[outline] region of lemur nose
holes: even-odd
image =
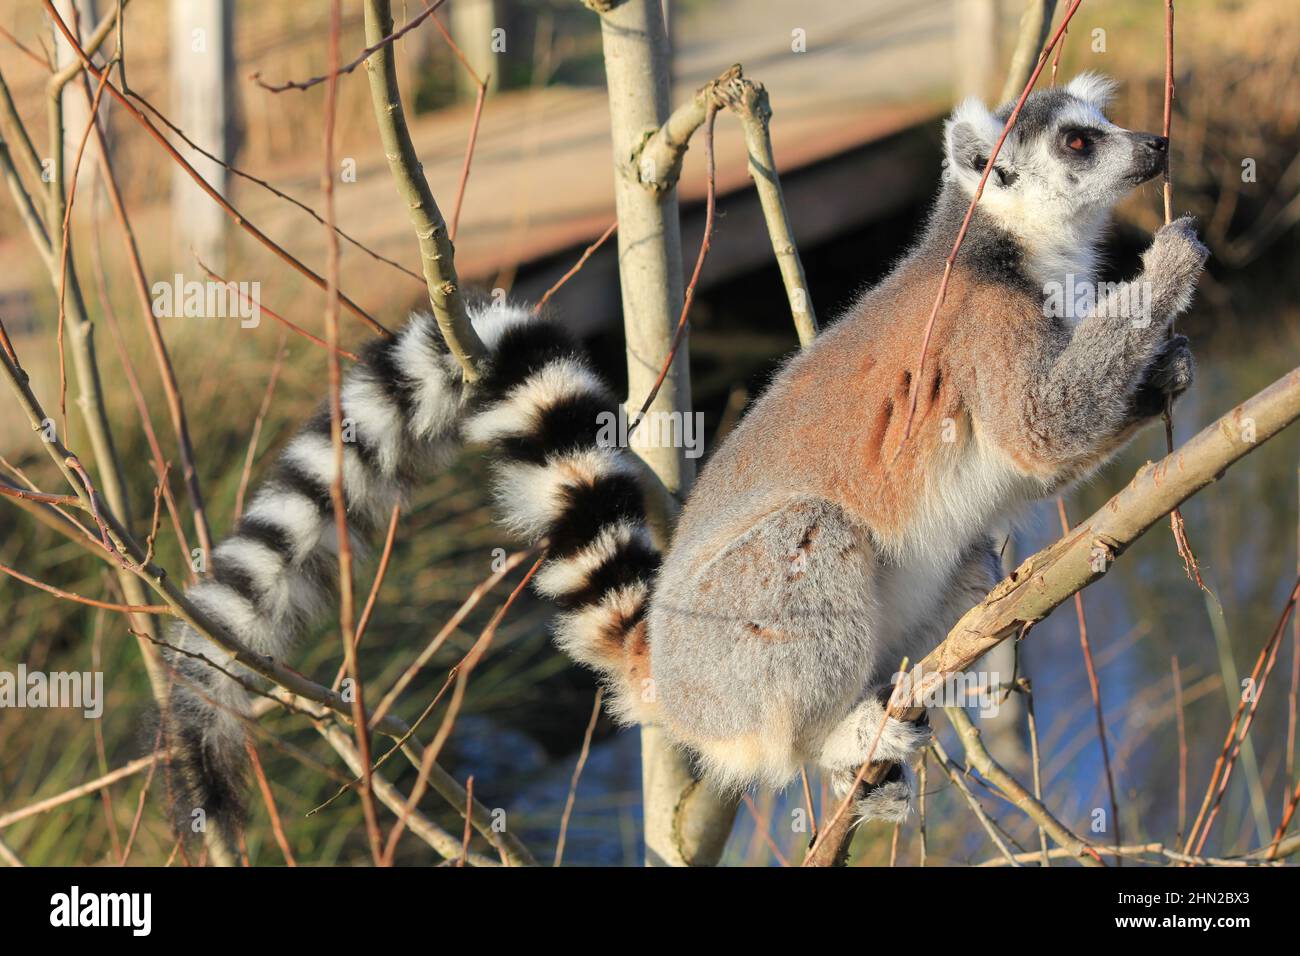
[[[1158,153],[1162,153],[1167,150],[1168,140],[1165,136],[1152,136],[1145,138],[1144,143],[1151,150]]]

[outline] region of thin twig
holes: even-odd
[[[1218,810],[1229,783],[1231,774],[1253,721],[1258,705],[1277,659],[1282,637],[1291,614],[1300,599],[1300,577],[1297,577],[1277,624],[1259,655],[1249,680],[1249,692],[1243,694],[1225,741],[1224,747],[1216,764],[1201,809],[1188,837],[1184,852],[1201,853],[1217,815]]]
[[[123,855],[110,788],[102,788],[100,795],[114,859],[121,865],[123,859]],[[95,614],[94,627],[91,648],[91,667],[93,672],[102,672],[102,647],[105,617],[101,610]],[[93,724],[97,765],[100,775],[107,773],[109,769],[103,730],[103,720],[94,720]]]
[[[121,858],[121,865],[125,867],[129,859],[142,821],[147,799],[158,765],[159,760],[151,760],[145,780],[137,799],[137,804],[132,822]],[[156,754],[163,744],[161,722],[155,736],[153,750]]]
[[[105,83],[112,69],[111,63],[104,71],[90,105],[90,116],[77,148],[61,224],[61,246],[59,268],[59,287],[57,336],[59,365],[60,411],[62,429],[67,433],[67,421],[66,404],[67,382],[64,354],[64,335],[66,311],[66,298],[71,232],[70,223],[76,195],[83,155],[92,130],[98,128],[98,110]]]
[[[339,347],[331,348],[329,343],[286,318],[259,301],[253,303],[240,287],[238,283],[231,283],[207,266],[196,254],[195,261],[209,278],[228,286],[232,286],[243,302],[256,305],[259,311],[268,315],[289,330],[323,348],[356,362],[360,361],[359,355]]]
[[[919,844],[919,860],[918,865],[923,868],[927,865],[928,850],[926,821],[927,817],[927,801],[928,779],[927,767],[929,754],[928,750],[922,752],[918,774],[918,822]]]
[[[475,587],[420,654],[409,664],[374,710],[371,720],[376,725],[383,720],[403,692],[472,611],[493,588],[516,567],[536,553],[534,548],[509,555],[489,577]]]
[[[282,330],[276,349],[276,357],[272,366],[265,392],[254,421],[237,490],[232,521],[237,522],[242,515],[247,487],[250,479],[252,466],[256,456],[257,447],[264,421],[269,410],[276,386],[287,352],[285,346],[286,332]]]
[[[391,557],[401,513],[401,506],[399,502],[393,506],[380,557],[368,596],[355,630],[353,641],[354,653],[360,644],[376,605],[379,592],[387,572]],[[347,665],[346,658],[340,665],[339,669],[331,686],[337,690],[346,671]]]
[[[462,851],[461,841],[416,809],[410,813],[408,823],[412,832],[446,860],[456,859]],[[325,719],[315,721],[316,729],[344,760],[350,770],[355,774],[360,774],[362,769],[353,741],[339,726]],[[402,813],[405,806],[405,799],[395,787],[377,773],[372,779],[376,795],[385,806],[396,815]],[[476,866],[494,866],[499,865],[493,860],[476,853],[470,853],[469,862]]]
[[[1174,692],[1174,703],[1176,715],[1179,760],[1178,765],[1178,827],[1175,842],[1181,842],[1186,831],[1187,801],[1187,779],[1188,757],[1182,682],[1178,658],[1175,653],[1171,658],[1171,664]]]
[[[499,625],[519,595],[539,569],[547,556],[542,553],[486,626],[459,671],[452,700],[436,735],[421,757],[417,779],[411,791],[404,811],[390,832],[384,856],[385,861],[391,865],[402,832],[406,824],[407,814],[417,805],[427,786],[429,774],[443,745],[449,737],[461,704],[470,674],[490,645]]]
[[[1173,0],[1165,0],[1165,71],[1162,132],[1166,142],[1166,161],[1162,187],[1164,211],[1164,223],[1172,223],[1172,155],[1169,145],[1172,121],[1172,106],[1175,89],[1174,78],[1174,13]],[[1208,590],[1203,582],[1197,558],[1186,536],[1185,522],[1180,509],[1174,509],[1170,515],[1170,525],[1175,541],[1177,553],[1183,561],[1186,575],[1203,590]],[[1172,397],[1167,397],[1163,414],[1168,452],[1172,452],[1174,445],[1172,405]],[[1170,338],[1174,334],[1172,322],[1169,331]]]
[[[473,788],[474,778],[471,774],[466,780],[466,804],[464,812],[464,825],[462,839],[462,849],[460,855],[456,858],[455,866],[464,868],[469,856],[469,848],[473,830],[472,826],[473,820]]]
[[[1030,794],[1015,778],[996,762],[982,741],[979,730],[962,707],[945,707],[945,712],[960,737],[965,750],[967,763],[999,788],[1002,796],[1036,822],[1059,846],[1068,847],[1085,866],[1102,865],[1095,849],[1058,820],[1037,797]]]
[[[370,727],[367,719],[354,630],[353,562],[344,485],[344,459],[342,391],[342,373],[337,350],[339,346],[339,294],[340,248],[335,223],[334,174],[334,145],[341,18],[341,0],[332,0],[330,10],[329,63],[324,110],[323,155],[321,179],[327,225],[327,254],[325,322],[330,352],[328,364],[330,425],[334,473],[330,488],[335,523],[339,572],[339,626],[345,661],[352,684],[351,707],[358,754],[365,769],[359,790],[368,837],[375,865],[384,865],[383,838],[379,828],[369,769],[371,761]]]
[[[1024,697],[1031,756],[1031,770],[1035,799],[1041,803],[1043,798],[1040,748],[1032,685],[1028,678],[1020,678],[1018,685]],[[1050,856],[1048,852],[1048,839],[1045,827],[1040,822],[1038,831],[1043,867],[1050,867]]]
[[[30,577],[15,569],[0,563],[0,571],[28,584],[62,599],[89,606],[124,613],[171,614],[171,609],[166,605],[127,605],[102,601],[75,594],[45,583]]]
[[[1068,28],[1062,35],[1062,41],[1058,44],[1057,49],[1053,57],[1051,70],[1050,85],[1054,87],[1056,83],[1059,66],[1065,44],[1064,41],[1068,34]]]
[[[956,258],[971,223],[975,210],[1002,146],[1008,136],[1046,63],[1047,56],[1059,43],[1082,0],[1072,0],[1062,22],[1044,50],[1008,118],[987,160],[982,174],[945,264],[938,291],[923,333],[916,371],[913,375],[909,391],[908,408],[902,441],[899,446],[899,454],[910,436],[931,336],[939,311],[943,305]]]
[[[816,812],[807,771],[806,765],[800,765],[800,777],[805,806],[811,830],[810,841],[815,841],[817,837],[817,823]]]
[[[456,195],[454,201],[448,235],[450,240],[454,241],[457,235],[459,220],[476,145],[482,113],[488,89],[486,80],[480,81],[466,149]]]
[[[6,813],[0,816],[0,831],[25,819],[48,811],[91,794],[154,765],[164,754],[160,752],[154,752],[133,760],[115,770],[58,794]]]
[[[150,530],[145,543],[146,548],[144,563],[152,563],[157,536],[160,529],[162,490],[166,487],[169,463],[165,463],[156,483],[153,495],[153,510],[150,525]]]
[[[534,314],[540,314],[546,304],[557,291],[582,269],[590,258],[613,234],[617,228],[618,223],[616,219],[601,235],[595,242],[588,246],[574,265],[554,284],[543,294],[533,308]]]
[[[600,714],[603,692],[603,688],[598,688],[594,696],[592,712],[584,734],[583,741],[571,781],[564,808],[562,813],[553,866],[557,867],[561,866],[571,815],[575,804],[578,785],[589,754],[594,730]]]
[[[274,838],[278,844],[287,866],[292,868],[297,866],[282,824],[271,789],[258,755],[257,750],[250,737],[246,742],[246,748],[252,770],[267,810]]]
[[[259,72],[251,74],[249,79],[268,92],[278,93],[290,90],[302,91],[322,83],[336,82],[339,76],[349,74],[368,59],[372,54],[388,46],[418,26],[439,8],[445,0],[438,0],[417,15],[400,28],[383,37],[363,50],[359,56],[342,66],[332,63],[329,72],[303,81],[289,81],[279,84],[264,83]]]
[[[938,740],[931,740],[930,749],[941,769],[946,773],[994,844],[1008,864],[1014,867],[1020,867],[1020,863],[1015,856],[995,824],[967,785],[960,768],[951,761]]]
[[[1300,781],[1298,781],[1295,789],[1287,803],[1273,840],[1269,847],[1266,859],[1271,860],[1275,859],[1280,844],[1300,803]]]
[[[1111,809],[1115,845],[1121,845],[1119,810],[1106,730],[1099,680],[1088,636],[1087,624],[1081,593],[1076,591],[1073,596],[1079,632],[1079,636],[1092,700]],[[1057,504],[1062,536],[1070,535],[1070,526],[1063,496],[1057,495]]]
[[[770,819],[768,815],[760,812],[749,793],[745,792],[741,798],[754,820],[756,833],[760,836],[778,862],[780,866],[785,867],[789,865],[788,860],[772,838],[770,830]]]
[[[150,289],[136,239],[117,180],[107,143],[97,123],[91,123],[97,142],[97,157],[102,180],[121,231],[141,311],[154,353],[178,446],[183,480],[191,503],[197,540],[205,556],[213,554],[213,543],[197,469],[197,465],[182,393],[153,305]],[[96,104],[108,78],[107,68],[101,78]],[[92,104],[91,113],[94,117],[96,106]]]
[[[231,204],[178,152],[145,114],[109,81],[105,88],[123,107],[130,116],[143,126],[155,141],[225,213],[262,245],[320,288],[325,289],[325,279],[316,273],[268,237]],[[51,0],[41,0],[55,25],[80,59],[85,70],[98,81],[102,74],[59,16]],[[339,292],[339,297],[342,305],[368,325],[378,335],[391,338],[393,334],[348,297]]]
[[[91,244],[91,259],[102,310],[111,335],[149,447],[155,474],[163,474],[169,465],[164,457],[140,383],[126,344],[110,295],[100,249],[98,207],[96,207],[93,240]],[[191,551],[175,499],[168,482],[161,485],[172,526],[183,554],[190,555]],[[197,573],[192,563],[188,567],[191,584],[197,580]]]
[[[38,54],[28,48],[7,29],[0,25],[0,36],[2,36],[17,49],[31,59],[39,66],[52,73],[54,69],[54,65],[48,58]]]
[[[310,216],[320,225],[326,226],[325,219],[310,206],[267,181],[260,178],[208,151],[190,138],[184,131],[137,91],[127,91],[131,97],[146,109],[165,127],[193,150],[232,174],[258,186],[278,198],[289,203]],[[338,236],[373,259],[387,265],[420,282],[424,281],[421,275],[382,255],[336,225],[334,230]]]
[[[1286,780],[1290,781],[1296,777],[1294,763],[1296,752],[1297,719],[1300,714],[1300,615],[1294,615],[1292,625],[1291,670],[1290,692],[1288,699],[1288,711],[1285,766]],[[1297,557],[1296,562],[1296,572],[1300,577],[1300,518],[1298,518],[1296,532]],[[1297,494],[1300,499],[1300,480],[1297,480]],[[1297,469],[1297,479],[1300,479],[1300,469]]]
[[[41,502],[47,504],[75,507],[82,508],[82,503],[76,496],[70,495],[49,494],[20,488],[4,483],[0,483],[0,494],[19,499]]]

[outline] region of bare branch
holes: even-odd
[[[425,177],[407,125],[399,91],[393,47],[380,41],[392,33],[392,15],[389,0],[364,0],[365,35],[374,48],[366,62],[374,111],[384,151],[399,194],[405,203],[418,240],[430,304],[449,350],[461,366],[467,383],[479,378],[478,365],[487,352],[469,320],[454,263],[454,251],[445,222]]]
[[[261,231],[209,184],[175,148],[144,113],[123,92],[110,82],[105,88],[122,106],[131,117],[143,126],[153,139],[219,207],[250,235],[270,251],[320,288],[325,289],[325,280]],[[102,72],[92,61],[76,40],[53,6],[52,0],[41,0],[58,28],[80,59],[87,73],[98,81]],[[381,336],[390,337],[392,333],[348,297],[340,293],[341,304]]]
[[[698,90],[692,98],[675,110],[661,126],[645,139],[632,157],[632,175],[659,195],[676,186],[691,136],[702,125],[711,110],[730,109],[740,121],[746,144],[749,173],[753,179],[802,348],[808,346],[817,334],[817,323],[776,168],[769,127],[772,112],[766,90],[761,84],[744,77],[742,67],[737,63]]]
[[[367,47],[358,57],[342,66],[332,65],[328,73],[302,81],[287,81],[281,84],[270,84],[263,81],[257,72],[248,77],[263,89],[273,93],[278,93],[290,90],[305,90],[324,82],[337,79],[339,76],[349,74],[376,52],[390,45],[418,26],[441,6],[445,0],[438,0],[399,29],[389,33]]]
[[[1086,866],[1097,866],[1101,864],[1092,846],[1071,831],[1056,819],[1041,801],[1027,790],[995,761],[981,740],[980,732],[962,707],[946,707],[945,712],[959,735],[966,753],[967,762],[998,787],[1006,798],[1037,823],[1061,847],[1066,848]]]

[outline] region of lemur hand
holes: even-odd
[[[1164,409],[1168,400],[1175,399],[1188,389],[1193,380],[1195,364],[1186,336],[1179,334],[1171,337],[1163,344],[1150,365],[1146,368],[1134,399],[1134,409],[1137,416],[1144,419],[1159,415]]]
[[[1177,334],[1169,339],[1147,371],[1145,381],[1165,395],[1176,397],[1186,391],[1192,381],[1194,373],[1194,362],[1186,335]]]
[[[1159,330],[1189,306],[1198,278],[1210,253],[1197,236],[1195,217],[1184,216],[1163,226],[1156,232],[1151,245],[1143,255],[1143,281],[1150,282],[1152,325]]]

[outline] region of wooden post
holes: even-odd
[[[506,28],[500,5],[494,0],[452,0],[450,7],[450,32],[473,69],[479,76],[487,78],[489,92],[496,91],[512,38]],[[466,71],[458,67],[455,72],[457,88],[461,98],[473,101],[477,97],[478,87]]]
[[[993,95],[995,86],[1001,75],[998,53],[998,35],[999,5],[997,0],[953,0],[954,12],[954,39],[955,93],[958,100],[974,95],[983,99]]]
[[[65,175],[71,176],[80,142],[89,117],[89,106],[82,91],[83,77],[78,77],[64,86],[61,94],[64,126],[63,149]],[[98,22],[101,11],[95,0],[55,0],[55,6],[64,22],[71,28],[77,23],[82,41]],[[97,142],[92,135],[86,144],[78,176],[77,195],[83,198],[78,207],[89,210],[91,204],[85,199],[91,195],[88,185],[95,175]],[[78,60],[77,55],[56,27],[53,31],[56,69],[61,69]],[[99,111],[101,125],[108,108],[108,98],[104,97],[100,105]]]
[[[228,161],[231,142],[233,51],[233,0],[172,0],[170,5],[171,25],[171,71],[173,95],[172,112],[177,124],[189,137],[209,152]],[[193,262],[191,250],[217,271],[224,270],[226,216],[178,166],[173,170],[172,193],[173,232],[177,265]],[[195,169],[219,192],[226,195],[227,175],[224,167],[195,152],[187,157]]]

